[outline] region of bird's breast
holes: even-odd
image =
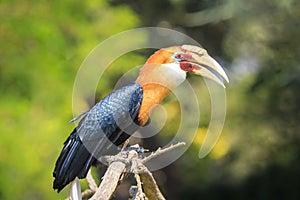
[[[141,126],[145,125],[147,122],[151,114],[151,112],[155,106],[161,103],[161,102],[164,98],[166,96],[171,92],[168,88],[158,84],[150,83],[151,84],[146,84],[142,86],[143,90],[143,98],[141,106],[139,110],[138,116],[138,120]]]

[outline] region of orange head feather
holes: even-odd
[[[142,125],[145,124],[149,117],[149,112],[155,104],[159,104],[166,95],[167,95],[181,83],[185,80],[187,72],[209,78],[215,81],[224,87],[222,79],[229,83],[227,75],[222,68],[213,58],[209,56],[206,50],[200,47],[189,45],[183,45],[181,46],[174,46],[158,50],[146,61],[145,65],[141,68],[139,76],[136,81],[143,87],[143,101],[139,113],[139,119]]]

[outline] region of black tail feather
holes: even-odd
[[[59,193],[63,188],[77,177],[82,178],[86,177],[87,174],[90,167],[95,161],[95,159],[89,152],[85,147],[79,137],[76,133],[76,129],[75,128],[64,144],[63,150],[62,150],[56,163],[55,168],[52,176],[56,178],[53,183],[53,188],[58,190]]]

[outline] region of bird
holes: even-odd
[[[80,120],[77,126],[66,140],[59,156],[55,164],[53,175],[54,179],[53,188],[59,192],[66,186],[77,178],[82,179],[86,177],[89,169],[98,162],[98,158],[106,154],[112,146],[120,146],[136,131],[141,127],[145,126],[149,120],[153,107],[158,104],[186,79],[188,73],[202,76],[211,79],[220,85],[225,88],[224,82],[230,82],[224,70],[218,62],[210,56],[204,48],[193,45],[182,45],[180,46],[172,46],[159,49],[150,56],[142,67],[136,80],[112,92],[101,100],[90,109],[72,120],[73,121]]]

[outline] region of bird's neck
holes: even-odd
[[[186,73],[180,70],[179,66],[174,66],[174,64],[156,64],[146,63],[141,70],[139,76],[136,81],[138,83],[142,86],[143,90],[143,98],[138,117],[140,125],[145,125],[149,118],[151,113],[151,110],[158,104],[173,90],[181,83],[186,79]]]
[[[145,125],[147,122],[150,116],[152,111],[155,107],[157,105],[172,91],[166,87],[163,86],[158,84],[150,83],[152,84],[148,84],[142,85],[143,91],[143,98],[141,106],[139,110],[138,119],[141,126]]]

